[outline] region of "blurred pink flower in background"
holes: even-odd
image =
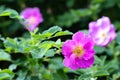
[[[93,39],[95,44],[101,46],[105,46],[109,44],[112,40],[114,40],[117,35],[115,31],[114,25],[112,24],[111,23],[109,18],[104,16],[103,17],[99,19],[96,21],[90,22],[89,25],[89,33],[90,35]]]
[[[95,52],[94,49],[94,45],[93,41],[91,37],[87,35],[82,32],[78,32],[74,34],[72,38],[72,40],[69,40],[65,41],[62,47],[62,54],[64,55],[65,59],[63,61],[64,66],[68,67],[73,70],[75,70],[81,68],[87,68],[91,67],[91,66],[94,62],[94,56]]]
[[[22,11],[20,15],[21,15],[21,17],[25,20],[23,24],[24,24],[25,28],[30,31],[33,31],[39,24],[43,22],[43,18],[41,13],[39,9],[40,8],[34,7],[36,8],[27,8]]]

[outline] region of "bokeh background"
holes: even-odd
[[[87,30],[89,22],[94,21],[103,16],[106,16],[110,18],[112,24],[114,24],[117,32],[119,32],[120,28],[120,0],[0,0],[0,12],[4,11],[4,9],[9,8],[16,10],[20,15],[21,11],[28,7],[38,7],[40,10],[43,16],[44,21],[38,26],[39,30],[39,32],[42,32],[47,29],[51,27],[56,25],[61,27],[64,30],[68,30],[74,33],[80,30]],[[29,37],[30,33],[25,28],[24,30],[24,26],[20,24],[20,22],[16,19],[12,19],[6,16],[4,17],[0,17],[0,35],[1,35],[6,38],[7,37],[15,38],[16,37]],[[119,51],[120,49],[119,45],[114,42],[112,42],[106,49],[104,48],[98,48],[97,50],[97,54],[95,54],[99,57],[105,55],[107,56],[107,62],[112,61],[115,49],[117,51]],[[113,60],[113,63],[109,63],[110,66],[112,64],[113,66],[112,67],[110,76],[115,73],[119,71],[120,69],[119,67],[116,70],[116,66],[119,66],[120,66],[120,64],[118,63],[116,64]],[[6,61],[2,61],[1,63],[0,61],[0,68],[7,68],[11,63]],[[0,39],[0,48],[4,50],[3,43]],[[71,75],[68,77],[75,77],[76,75],[69,73],[66,75]],[[68,36],[63,37],[60,39],[64,38],[64,40],[68,39],[68,37],[71,38],[71,34],[70,37]],[[19,57],[24,55],[11,55],[14,57]],[[117,43],[119,43],[120,37],[118,37],[116,40]],[[104,80],[104,77],[100,78],[97,79],[99,80]],[[117,46],[116,48],[113,46]],[[44,63],[45,65],[47,64],[45,63]],[[118,34],[119,35],[120,35],[120,33]],[[103,60],[102,58],[101,60]],[[58,66],[60,66],[59,64]],[[101,69],[103,69],[102,67]],[[120,79],[118,76],[119,79],[118,80]],[[113,65],[114,64],[116,65]],[[120,76],[120,73],[119,74]]]
[[[14,9],[20,13],[22,10],[28,7],[39,7],[40,10],[42,14],[44,19],[43,23],[42,23],[37,27],[39,27],[39,31],[41,32],[46,29],[54,25],[57,25],[63,28],[63,29],[67,29],[71,31],[71,32],[75,32],[82,29],[88,29],[88,24],[89,22],[97,19],[103,16],[108,16],[111,20],[111,22],[115,24],[116,29],[119,30],[120,28],[119,23],[120,25],[120,20],[119,22],[120,16],[119,14],[120,10],[120,0],[0,0],[0,12],[6,8],[10,8]],[[11,19],[8,17],[0,17],[0,34],[1,34],[6,37],[6,36],[13,37],[23,36],[27,36],[28,32],[28,31],[24,29],[23,25],[21,25],[19,21],[15,19]]]

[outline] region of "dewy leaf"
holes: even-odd
[[[0,73],[0,80],[12,79],[14,76],[14,74],[11,70],[7,69],[3,69],[5,70],[1,70]]]
[[[5,10],[4,11],[0,13],[0,16],[9,16],[11,18],[19,18],[19,14],[17,13],[18,12],[12,9],[7,9]]]
[[[11,59],[10,55],[2,50],[0,50],[0,61],[5,60],[10,61]]]

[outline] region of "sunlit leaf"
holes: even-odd
[[[5,60],[10,61],[11,60],[11,56],[7,53],[2,50],[0,50],[0,61]]]
[[[0,73],[0,80],[12,79],[14,76],[14,74],[11,70],[7,69],[3,69],[5,70],[1,70]]]
[[[9,16],[11,18],[18,18],[19,16],[19,14],[17,13],[18,12],[12,9],[8,9],[4,10],[4,11],[0,13],[0,16]]]

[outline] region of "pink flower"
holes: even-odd
[[[94,20],[94,22],[90,22],[89,25],[89,33],[93,39],[95,44],[100,46],[104,46],[108,45],[111,41],[115,39],[116,35],[114,25],[112,24],[111,23],[109,18],[104,16],[103,17],[99,19],[95,22]]]
[[[23,23],[26,29],[30,31],[33,31],[39,24],[39,23],[43,22],[42,14],[40,12],[39,8],[35,7],[36,8],[28,8],[24,9],[21,13],[21,18],[22,16],[25,21],[24,23]]]
[[[74,34],[72,38],[72,40],[69,40],[65,41],[62,47],[62,54],[64,55],[65,59],[63,61],[64,66],[68,67],[73,70],[75,70],[81,68],[87,68],[91,67],[91,66],[94,62],[94,56],[95,52],[94,49],[94,45],[93,41],[91,37],[87,35],[82,32],[78,32]]]

